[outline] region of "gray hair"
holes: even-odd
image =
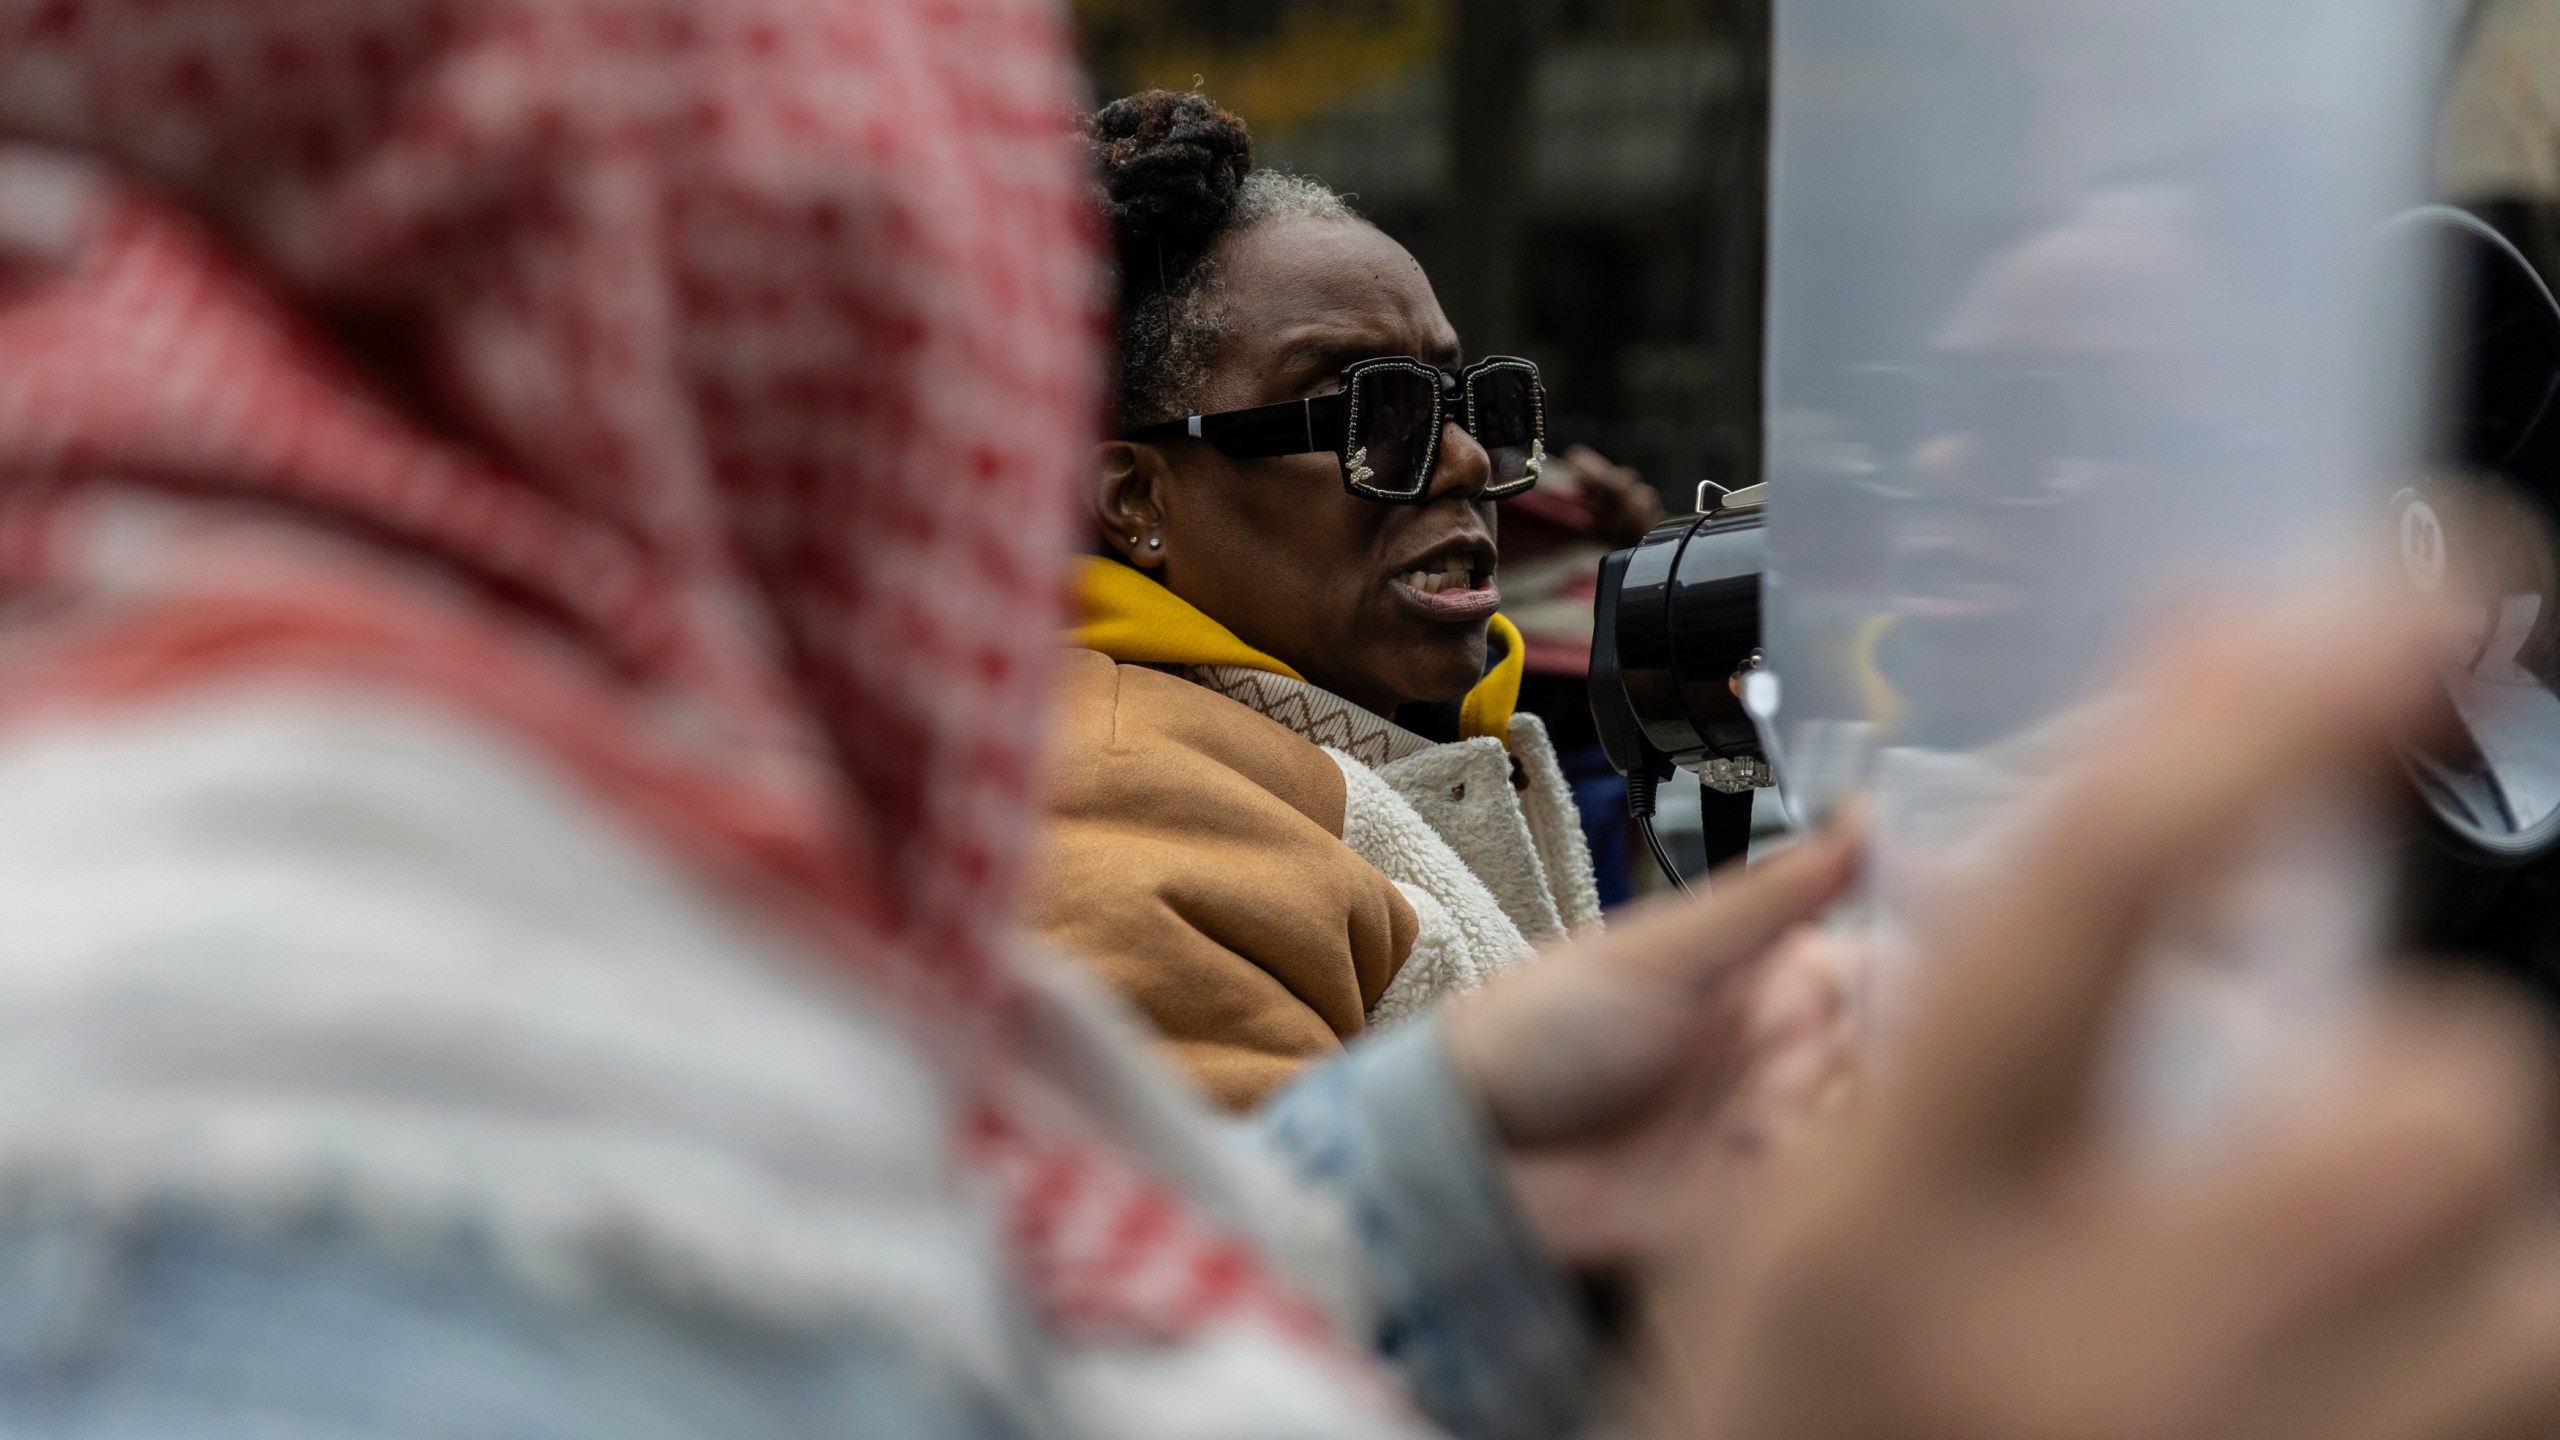
[[[1226,317],[1219,304],[1221,279],[1214,258],[1203,258],[1169,289],[1157,290],[1127,312],[1122,325],[1118,405],[1123,425],[1134,427],[1193,413],[1225,329]],[[1314,178],[1258,168],[1248,174],[1219,230],[1222,238],[1275,219],[1297,217],[1340,220],[1361,219],[1345,198]]]

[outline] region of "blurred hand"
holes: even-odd
[[[1646,1326],[1660,1384],[1648,1394],[1656,1434],[1722,1440],[2479,1440],[2560,1432],[2560,1241],[2543,1178],[2546,1076],[2520,1017],[2482,999],[2397,993],[2358,1037],[2333,1081],[2205,1174],[2173,1180],[2123,1154],[2092,1112],[2103,1058],[2147,927],[2293,794],[2348,778],[2422,702],[2432,654],[2407,623],[2377,608],[2222,627],[2148,666],[2113,743],[2063,794],[2011,873],[1974,893],[1888,1077],[1772,1161],[1699,1238],[1692,1263],[1650,1296]]]
[[[1590,446],[1578,445],[1570,447],[1561,458],[1561,474],[1552,477],[1565,483],[1563,487],[1580,495],[1592,515],[1596,537],[1613,549],[1632,547],[1665,517],[1663,501],[1635,469],[1613,463]]]
[[[1503,1142],[1514,1189],[1553,1254],[1577,1270],[1623,1269],[1688,1238],[1701,1215],[1767,1148],[1770,1136],[1835,1089],[1849,1059],[1834,956],[1809,922],[1835,899],[1854,874],[1859,844],[1852,830],[1800,846],[1750,872],[1721,874],[1708,898],[1652,901],[1620,915],[1605,935],[1550,954],[1450,1008],[1444,1024],[1454,1068],[1483,1104]]]

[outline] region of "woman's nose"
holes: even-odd
[[[1491,483],[1492,461],[1483,446],[1454,420],[1444,422],[1442,438],[1426,498],[1436,500],[1453,494],[1471,497],[1482,492]]]

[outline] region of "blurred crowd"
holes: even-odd
[[[2147,955],[2274,811],[2365,783],[2392,737],[2424,722],[2441,621],[2354,588],[2159,636],[2006,863],[1962,882],[1911,1013],[1877,1034],[1833,913],[1864,861],[1856,809],[1696,897],[1634,903],[1614,788],[1582,703],[1594,564],[1662,518],[1642,481],[1588,449],[1548,450],[1537,367],[1467,347],[1414,258],[1324,185],[1257,165],[1245,124],[1201,95],[1148,92],[1092,107],[1042,0],[0,0],[0,1436],[743,1437],[1712,1437],[1716,1440],[2490,1440],[2560,1433],[2560,1267],[2544,1060],[2507,999],[2392,981],[2342,1030],[2319,1086],[2244,1117],[2208,1163],[2166,1170],[2132,1147],[2106,1101],[2112,1042]]]

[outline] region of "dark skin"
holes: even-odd
[[[1236,461],[1198,439],[1106,443],[1097,448],[1096,519],[1109,546],[1254,647],[1290,666],[1312,683],[1382,716],[1407,703],[1456,700],[1483,675],[1489,621],[1444,618],[1401,592],[1395,577],[1461,556],[1487,586],[1495,564],[1496,506],[1480,496],[1491,475],[1490,460],[1473,436],[1446,424],[1427,498],[1417,504],[1381,504],[1347,493],[1333,452]],[[1414,257],[1367,222],[1283,215],[1227,237],[1213,250],[1225,327],[1197,403],[1200,414],[1243,408],[1336,391],[1342,365],[1365,357],[1405,355],[1455,370],[1461,362],[1458,338]]]

